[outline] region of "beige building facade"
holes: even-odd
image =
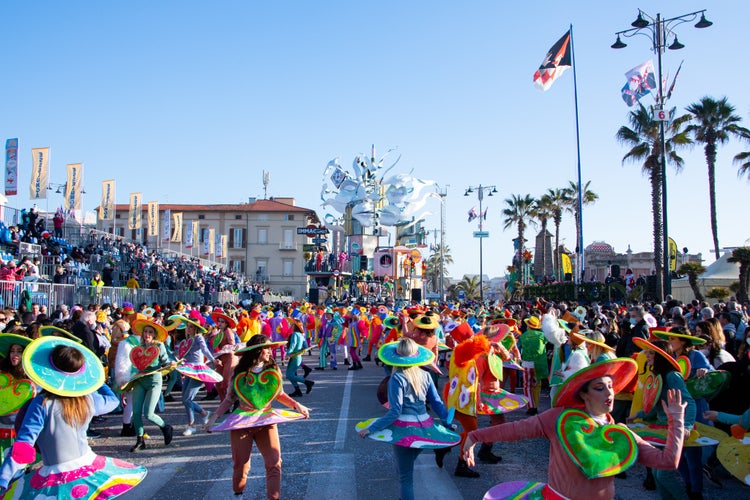
[[[207,205],[159,204],[159,237],[148,235],[148,205],[144,204],[141,209],[141,229],[128,229],[129,205],[116,205],[114,221],[97,220],[97,229],[144,243],[150,248],[157,248],[200,258],[246,275],[252,280],[260,282],[274,290],[301,299],[307,292],[307,278],[304,271],[303,246],[309,243],[307,236],[297,234],[297,228],[319,223],[318,217],[314,210],[296,206],[294,198],[277,198],[261,199],[250,199],[248,203]],[[182,213],[182,228],[179,238],[164,239],[164,214],[168,209],[172,215]],[[187,232],[191,230],[194,221],[198,223],[198,241],[194,241],[191,249],[186,246]],[[207,253],[208,242],[212,229],[214,236],[214,253]],[[226,256],[221,250],[217,236],[224,235],[226,240]]]

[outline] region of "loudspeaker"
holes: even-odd
[[[646,289],[645,293],[651,297],[656,297],[657,283],[657,275],[650,275],[646,277]]]
[[[368,269],[368,257],[365,255],[360,255],[359,259],[359,269],[362,270],[367,271]]]
[[[615,279],[620,277],[620,266],[616,264],[613,264],[611,267],[611,276]]]
[[[318,288],[311,288],[309,291],[309,302],[315,305],[319,305],[319,292]]]
[[[380,250],[375,253],[373,259],[373,273],[375,277],[383,277],[387,275],[393,277],[394,275],[394,263],[392,254],[390,250]]]
[[[412,301],[421,302],[422,300],[422,289],[418,288],[415,288],[411,289],[411,299]]]

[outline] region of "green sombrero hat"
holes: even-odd
[[[173,315],[175,316],[170,316],[169,320],[173,322],[169,325],[173,327],[171,328],[181,330],[186,328],[188,324],[192,325],[196,327],[200,333],[206,333],[208,330],[197,322],[193,320],[180,315]],[[170,328],[169,327],[165,327],[169,332]]]
[[[64,329],[54,326],[48,325],[50,326],[41,326],[39,329],[40,335],[43,337],[59,337],[69,339],[82,345],[83,341],[70,332]]]
[[[87,395],[98,389],[105,382],[105,372],[102,363],[92,351],[64,337],[51,336],[37,338],[25,348],[22,359],[22,364],[28,378],[47,391],[56,395],[72,397]],[[55,348],[60,345],[75,348],[83,354],[84,362],[80,369],[75,372],[66,372],[54,366],[52,359],[52,353]]]
[[[400,341],[385,344],[378,349],[378,358],[384,363],[391,366],[404,367],[429,365],[434,362],[435,356],[433,352],[421,345],[417,345],[417,352],[412,356],[403,356],[395,352]]]
[[[706,340],[692,335],[680,333],[673,332],[672,330],[665,330],[661,329],[659,330],[655,330],[651,333],[657,337],[663,340],[669,340],[670,337],[678,338],[689,341],[693,345],[701,345],[706,343]]]
[[[20,345],[25,348],[27,346],[31,343],[32,339],[27,337],[15,334],[8,333],[0,334],[0,356],[4,357],[8,355],[9,350],[12,345]]]

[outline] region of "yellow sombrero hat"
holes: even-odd
[[[663,340],[669,340],[670,337],[678,338],[689,341],[693,345],[701,345],[706,343],[706,340],[689,334],[679,333],[675,332],[672,330],[659,329],[651,332],[651,334]]]
[[[152,327],[156,333],[156,337],[157,341],[164,343],[167,339],[168,335],[167,329],[163,326],[147,319],[137,319],[133,322],[132,329],[137,335],[141,336],[145,327],[148,326]]]

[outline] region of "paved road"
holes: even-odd
[[[376,387],[383,377],[383,371],[372,363],[364,363],[366,369],[348,372],[342,364],[338,370],[313,371],[309,378],[317,383],[312,392],[299,400],[312,409],[310,420],[280,424],[283,465],[282,499],[399,499],[398,484],[390,446],[367,439],[360,439],[353,429],[355,422],[384,414],[375,397]],[[180,402],[168,403],[163,417],[175,427],[175,440],[165,449],[159,430],[149,424],[146,429],[151,434],[153,446],[136,454],[128,452],[135,438],[119,438],[120,416],[106,416],[106,423],[96,426],[105,436],[92,442],[96,452],[129,460],[145,465],[149,471],[146,479],[125,498],[140,499],[213,499],[234,498],[231,488],[231,461],[228,434],[200,432],[190,437],[181,436],[186,419]],[[447,456],[444,470],[436,468],[432,453],[422,453],[417,462],[415,482],[420,500],[438,500],[481,499],[485,491],[498,482],[516,480],[545,481],[549,446],[546,440],[538,439],[515,443],[495,444],[495,452],[504,456],[499,465],[477,465],[481,477],[477,479],[455,478],[452,473],[458,456],[455,450]],[[645,469],[636,465],[628,473],[628,479],[616,479],[617,498],[646,500],[659,497],[641,488]],[[726,479],[722,490],[707,482],[704,491],[705,499],[748,498],[750,490],[734,479]],[[249,480],[243,499],[265,499],[264,473],[260,456],[254,452]],[[524,412],[515,412],[510,419],[525,418]],[[316,357],[304,357],[312,368]],[[206,407],[213,409],[219,402],[206,402]]]

